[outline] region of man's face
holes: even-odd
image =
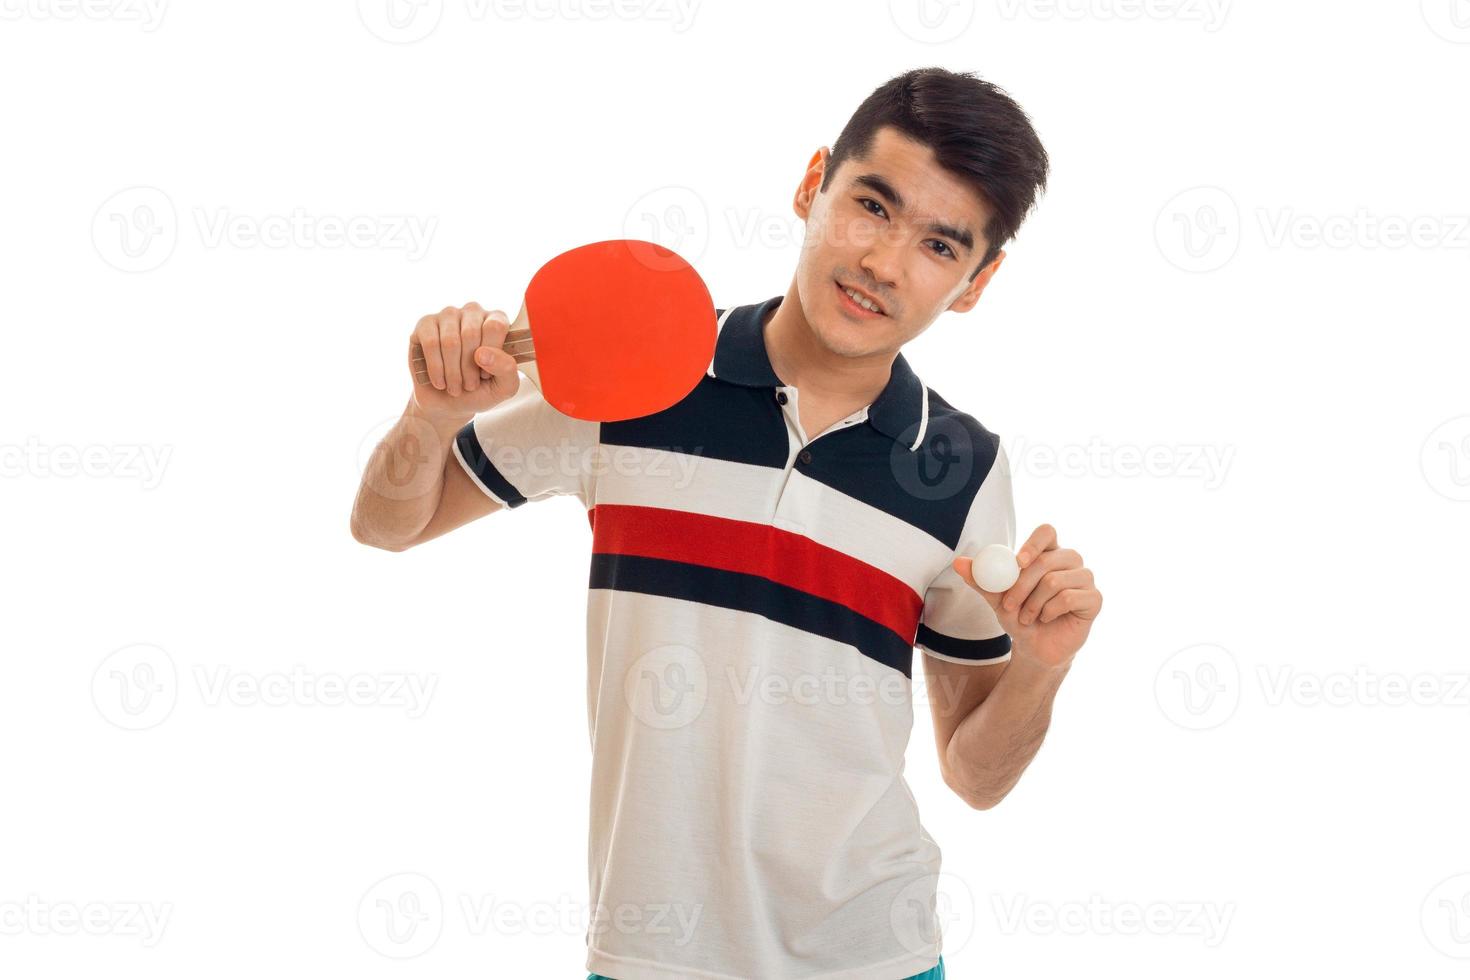
[[[835,353],[853,357],[894,351],[924,330],[943,310],[970,310],[1001,260],[997,258],[972,281],[968,278],[988,248],[982,232],[991,214],[985,200],[937,164],[930,149],[887,126],[877,132],[867,157],[847,159],[838,167],[825,191],[818,191],[830,151],[824,147],[814,157],[796,195],[795,210],[807,223],[796,280],[805,316],[819,342]],[[848,298],[842,286],[855,289],[877,303],[882,313],[870,313]]]

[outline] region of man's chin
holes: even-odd
[[[861,325],[841,324],[834,329],[817,329],[817,339],[825,349],[834,354],[846,358],[857,358],[872,357],[883,353],[888,349],[885,345],[877,342],[877,338],[861,329]]]

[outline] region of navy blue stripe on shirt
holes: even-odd
[[[1009,635],[1003,633],[996,637],[978,640],[971,640],[956,638],[939,633],[920,622],[917,632],[916,642],[937,653],[947,656],[980,662],[995,659],[1003,656],[1011,650],[1011,641]]]
[[[456,443],[463,458],[477,479],[496,496],[505,501],[508,507],[515,508],[527,502],[527,498],[503,477],[486,456],[475,433],[473,420],[462,428],[456,437]]]
[[[753,613],[783,624],[853,646],[863,654],[911,677],[913,643],[890,629],[842,605],[759,576],[664,559],[596,552],[592,557],[589,588],[653,594]]]
[[[870,425],[855,425],[830,432],[808,443],[793,468],[837,491],[926,532],[949,548],[957,548],[971,504],[997,458],[998,439],[969,417],[952,413],[930,417],[924,442],[913,452]],[[682,402],[647,417],[602,424],[599,438],[602,445],[635,447],[780,469],[788,464],[789,447],[785,416],[772,388],[752,388],[705,376]]]
[[[599,440],[602,444],[679,452],[697,456],[782,469],[788,458],[787,426],[773,389],[754,389],[731,384],[705,376],[685,398],[669,408],[649,416],[601,424]]]

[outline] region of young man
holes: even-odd
[[[717,347],[706,375],[680,404],[651,417],[602,425],[567,418],[549,407],[501,348],[509,318],[472,303],[423,318],[415,329],[433,384],[419,387],[371,463],[352,516],[358,541],[400,552],[496,510],[571,493],[587,508],[593,539],[588,607],[588,704],[592,746],[589,969],[618,980],[886,980],[943,976],[935,901],[941,850],[925,831],[901,770],[912,721],[913,646],[919,645],[944,779],[973,808],[993,807],[1015,784],[1044,739],[1055,694],[1102,603],[1090,570],[1042,524],[1020,549],[1021,577],[1006,593],[983,593],[971,578],[970,556],[989,543],[1015,544],[1008,462],[996,436],[920,381],[899,350],[944,312],[972,310],[1047,178],[1047,155],[1024,113],[1005,93],[974,77],[931,68],[909,72],[882,85],[859,107],[833,147],[812,156],[794,198],[807,232],[797,271],[785,295],[719,311]],[[431,472],[418,494],[374,492],[407,439]]]

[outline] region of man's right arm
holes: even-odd
[[[415,416],[412,402],[402,418],[377,446],[365,473],[352,511],[351,526],[354,538],[361,543],[390,551],[401,552],[503,508],[472,481],[452,452],[452,442],[464,422],[455,420],[435,422]]]
[[[516,361],[501,348],[508,325],[501,311],[486,312],[473,303],[421,318],[411,339],[422,347],[427,367],[418,369],[409,362],[410,379],[419,369],[428,372],[429,384],[416,385],[399,420],[377,446],[364,473],[352,511],[351,527],[354,538],[364,544],[398,553],[502,508],[468,476],[453,453],[453,442],[460,429],[477,414],[511,397],[520,385]]]

